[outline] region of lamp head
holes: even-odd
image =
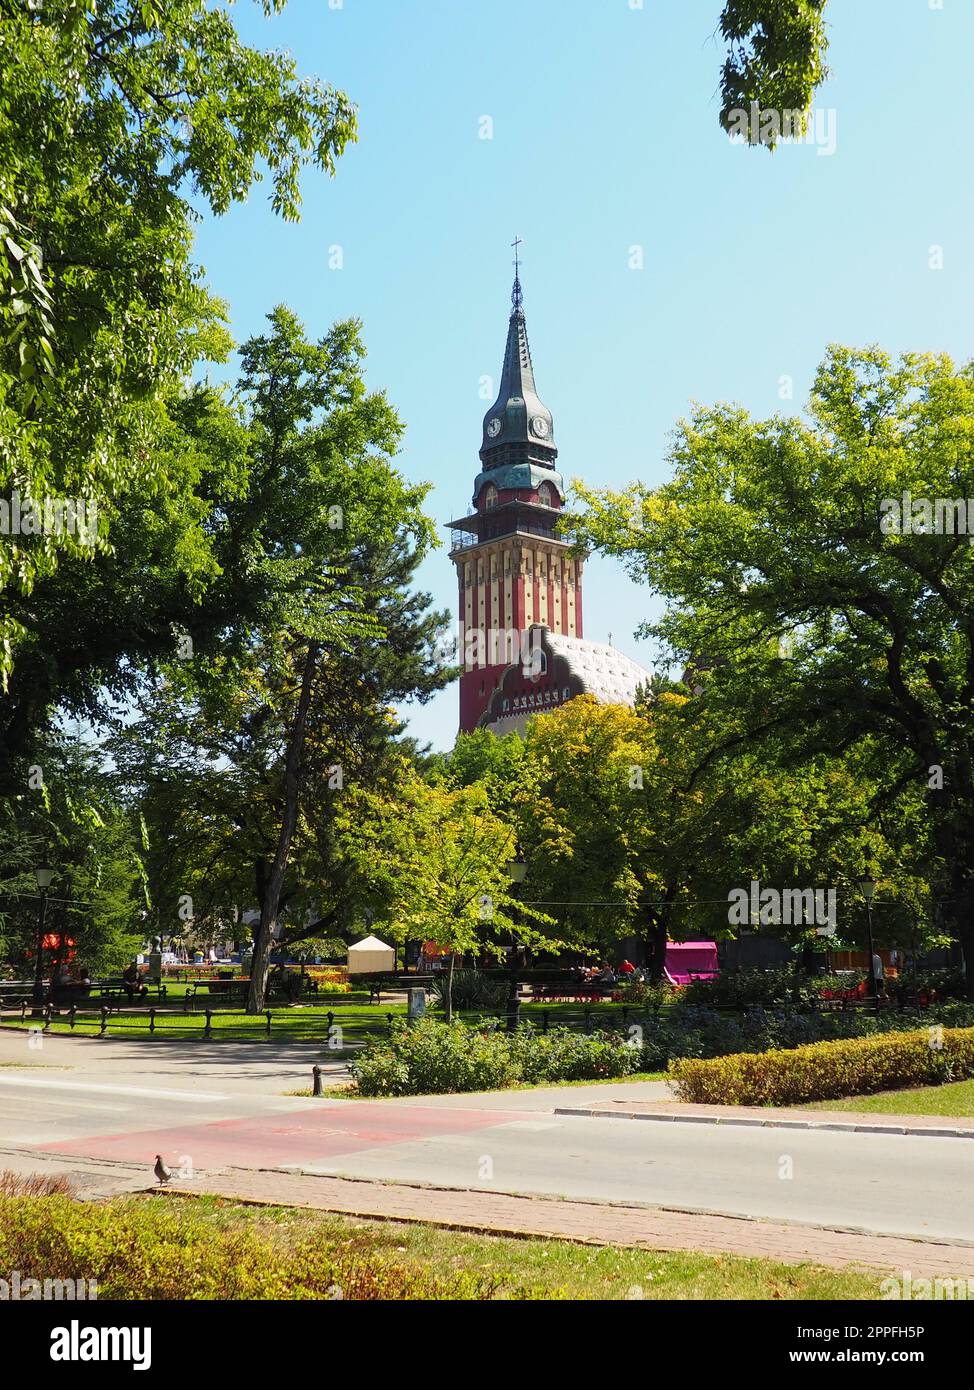
[[[867,872],[862,875],[858,881],[858,885],[863,897],[867,903],[871,903],[874,897],[876,888],[876,880]]]
[[[54,870],[46,867],[38,867],[35,871],[35,875],[38,887],[41,892],[46,891],[50,886],[54,876]]]
[[[523,883],[525,879],[527,870],[527,862],[519,853],[515,857],[508,861],[506,866],[509,877],[512,883],[516,884]]]

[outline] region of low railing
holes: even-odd
[[[33,1004],[25,998],[16,1009],[0,1008],[0,1019],[49,1033],[55,1025],[66,1025],[67,1031],[83,1036],[103,1037],[113,1034],[137,1031],[154,1038],[199,1040],[225,1037],[228,1042],[241,1033],[271,1038],[276,1020],[279,1036],[301,1032],[310,1040],[319,1040],[335,1050],[343,1050],[345,1034],[367,1036],[388,1035],[397,1014],[350,1015],[331,1010],[296,1015],[293,1010],[266,1009],[255,1015],[232,1009],[129,1008],[120,1009],[104,1003],[98,1009],[82,1009],[73,1004],[63,1010],[48,1002],[36,1020],[31,1015]]]

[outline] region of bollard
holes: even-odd
[[[148,1011],[149,1017],[149,1029],[151,1035],[155,1030],[155,1014],[156,1012],[155,1007],[150,1007]]]
[[[73,1030],[75,1025],[76,1011],[76,1005],[72,1004],[68,1011],[68,1015],[69,1027]]]
[[[204,1037],[210,1037],[212,1032],[211,1015],[212,1011],[208,1008],[205,1009],[205,1018]]]
[[[106,1033],[109,1014],[109,1007],[104,1003],[101,1004],[101,1016],[100,1035],[104,1035]]]
[[[313,1096],[319,1097],[322,1095],[321,1074],[321,1068],[318,1064],[313,1067]]]
[[[590,1035],[593,1030],[593,1022],[591,1010],[588,1006],[584,1011],[584,1016],[585,1032]]]
[[[43,1031],[47,1031],[50,1027],[53,1013],[53,1006],[49,1001],[44,1010],[44,1020]]]
[[[271,1030],[271,1010],[265,1010],[266,1022],[266,1032],[269,1037]]]
[[[545,1008],[542,1012],[542,1033],[547,1034],[549,1030],[549,1011]]]

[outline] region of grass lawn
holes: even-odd
[[[212,1039],[227,1041],[265,1040],[268,1036],[265,1016],[245,1016],[242,1004],[230,1004],[222,997],[200,989],[187,1012],[183,1007],[187,985],[168,984],[168,1002],[161,1004],[151,1001],[111,1014],[106,1036],[133,1039],[188,1040],[203,1037],[206,1008],[212,1009]],[[342,1041],[355,1045],[385,1034],[389,1016],[406,1016],[406,1002],[367,1003],[367,996],[358,991],[349,995],[326,995],[312,1003],[289,1006],[272,1000],[271,1041],[325,1041],[328,1027],[327,1015],[331,1011],[342,1031]],[[522,1018],[540,1027],[541,1010],[547,1011],[552,1028],[573,1019],[577,1027],[585,1006],[572,1003],[536,1004],[522,1004]],[[66,1009],[53,1019],[48,1032],[97,1037],[100,1032],[99,1004],[92,1000],[89,1012],[79,1012],[73,1030],[68,1022]],[[622,1004],[594,1004],[590,1012],[594,1022],[604,1024],[621,1017]],[[3,1020],[5,1026],[29,1028],[38,1024],[28,1016],[21,1024],[19,1015],[9,1014]],[[483,1017],[479,1011],[459,1013],[466,1021],[474,1022]],[[150,1031],[147,1009],[152,1005],[156,1010],[154,1031]]]
[[[327,1248],[420,1265],[434,1275],[447,1276],[469,1268],[498,1282],[496,1297],[503,1299],[514,1289],[528,1290],[533,1297],[592,1300],[719,1299],[878,1299],[882,1273],[859,1269],[831,1270],[808,1264],[793,1266],[762,1259],[597,1247],[536,1238],[515,1239],[471,1234],[424,1225],[370,1220],[298,1209],[247,1206],[220,1198],[161,1196],[136,1199],[148,1203],[184,1203],[196,1218],[203,1217],[216,1228],[233,1233],[248,1230],[275,1248],[286,1249],[307,1236]]]
[[[837,1100],[815,1102],[803,1108],[825,1110],[959,1117],[974,1117],[974,1079],[949,1084],[886,1092]]]
[[[106,1036],[139,1039],[193,1040],[203,1037],[206,1007],[212,1007],[212,1038],[229,1041],[265,1040],[268,1036],[265,1015],[247,1016],[238,1007],[232,1010],[214,998],[212,1005],[202,993],[188,1013],[178,1006],[156,1006],[154,1034],[150,1032],[146,1005],[110,1015]],[[342,1031],[342,1041],[357,1043],[386,1033],[388,1015],[398,1016],[406,1013],[405,1004],[345,1003],[341,995],[325,1004],[271,1007],[270,1041],[325,1041],[328,1030],[328,1013],[332,1012]],[[52,1019],[49,1032],[88,1036],[99,1035],[100,1017],[97,1011],[90,1013],[79,1013],[73,1030],[67,1020],[66,1011]],[[27,1029],[37,1024],[29,1017],[21,1024],[18,1016],[6,1015],[4,1025]]]

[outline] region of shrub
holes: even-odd
[[[684,1101],[711,1104],[784,1105],[863,1094],[897,1088],[941,1083],[945,1078],[960,1079],[974,1076],[974,1029],[944,1030],[935,1047],[930,1028],[912,1032],[888,1032],[881,1036],[811,1044],[787,1050],[740,1054],[702,1060],[683,1057],[672,1062],[669,1070],[679,1096]]]
[[[56,1195],[71,1195],[74,1189],[72,1181],[68,1175],[58,1174],[48,1176],[39,1174],[18,1174],[10,1170],[0,1170],[0,1197],[31,1197]]]
[[[349,1068],[360,1094],[368,1096],[464,1092],[502,1088],[512,1085],[518,1079],[514,1058],[505,1034],[471,1028],[456,1020],[449,1025],[427,1018],[408,1026],[402,1021],[395,1021],[390,1039],[369,1044]]]
[[[795,964],[765,970],[751,969],[732,972],[724,972],[712,979],[691,981],[682,993],[681,1003],[685,1005],[708,1007],[810,1007],[818,993],[819,981],[806,975]]]
[[[621,1035],[601,1033],[584,1034],[563,1029],[556,1029],[541,1035],[522,1030],[509,1040],[516,1059],[520,1081],[531,1084],[577,1080],[612,1079],[626,1076],[641,1068],[641,1051]]]
[[[570,1080],[609,1079],[628,1075],[641,1068],[642,1052],[618,1034],[595,1033],[588,1035],[561,1029],[538,1035],[527,1026],[515,1034],[477,1029],[455,1020],[450,1026],[426,1017],[409,1028],[402,1022],[395,1024],[390,1039],[372,1043],[349,1065],[359,1093],[370,1097],[477,1091],[510,1087],[520,1083],[551,1083]]]
[[[416,1264],[391,1261],[377,1254],[329,1249],[316,1237],[285,1248],[251,1232],[220,1231],[180,1203],[165,1211],[154,1202],[118,1201],[103,1205],[76,1202],[64,1195],[34,1198],[0,1197],[0,1269],[17,1269],[23,1278],[96,1280],[98,1298],[165,1300],[296,1299],[395,1300],[490,1299],[498,1292],[497,1282],[466,1271],[445,1277],[433,1276]],[[505,1290],[505,1297],[531,1297],[530,1292]]]
[[[454,971],[452,989],[452,1001],[455,1010],[484,1010],[501,1009],[507,1001],[508,983],[489,978],[477,969],[460,969]],[[433,986],[441,1005],[445,999],[447,980],[443,978],[435,978]]]
[[[617,998],[622,1002],[629,1004],[642,1005],[648,1008],[656,1009],[673,1002],[677,993],[673,986],[665,982],[651,983],[646,980],[634,977],[620,979],[612,998]]]

